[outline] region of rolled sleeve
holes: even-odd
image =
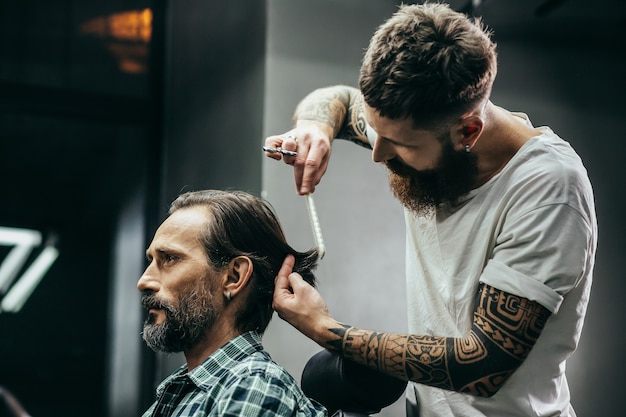
[[[554,313],[558,311],[564,295],[577,286],[591,264],[590,260],[593,253],[593,236],[591,228],[578,211],[566,204],[550,204],[535,209],[508,221],[503,231],[500,235],[492,257],[488,262],[481,276],[480,281],[505,291],[536,301]]]
[[[553,313],[557,312],[563,300],[563,296],[542,282],[521,273],[499,262],[491,260],[486,267],[481,278],[481,282],[499,289],[503,291],[523,297],[537,302]]]

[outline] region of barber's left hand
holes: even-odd
[[[287,255],[275,280],[275,287],[273,299],[273,307],[280,317],[288,322],[305,335],[323,346],[330,339],[337,338],[328,330],[340,326],[330,315],[326,304],[317,290],[303,279],[298,273],[292,272],[295,261],[294,255]]]

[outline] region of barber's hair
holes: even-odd
[[[360,73],[359,86],[366,103],[384,117],[399,119],[411,117],[416,128],[435,127],[442,123],[449,123],[489,96],[497,71],[496,45],[491,39],[491,34],[480,21],[453,10],[446,4],[426,3],[425,4],[401,5],[394,15],[379,27],[372,38],[363,60]]]
[[[220,270],[228,265],[233,258],[246,255],[253,263],[253,271],[249,284],[250,288],[249,297],[243,309],[236,319],[236,328],[242,332],[254,330],[263,334],[273,315],[272,303],[275,278],[286,256],[291,253],[295,258],[295,265],[293,271],[299,273],[310,285],[315,285],[315,277],[313,271],[317,265],[318,253],[315,248],[305,252],[298,252],[288,244],[281,226],[271,206],[267,202],[248,193],[241,191],[204,190],[184,193],[172,202],[169,210],[170,214],[182,208],[193,207],[206,207],[210,215],[201,236],[210,267]]]

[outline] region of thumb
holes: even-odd
[[[295,257],[289,253],[285,258],[281,267],[276,276],[275,281],[275,291],[284,290],[290,290],[289,276],[292,272],[295,264]]]
[[[292,293],[296,294],[302,292],[299,290],[304,290],[312,286],[304,280],[300,274],[296,272],[293,272],[288,275],[288,282]]]

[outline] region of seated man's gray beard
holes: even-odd
[[[386,161],[385,164],[389,170],[389,180],[391,189],[395,197],[409,210],[420,216],[430,215],[441,203],[448,203],[452,205],[457,205],[461,197],[467,194],[474,186],[478,172],[478,163],[476,154],[463,151],[455,151],[450,142],[446,141],[443,146],[442,155],[436,168],[431,170],[418,171],[406,165],[395,159]]]
[[[155,351],[169,352],[180,352],[188,350],[199,343],[206,335],[206,331],[213,325],[219,314],[215,306],[213,296],[207,289],[198,291],[189,291],[179,297],[177,305],[160,301],[156,296],[149,294],[142,296],[142,304],[146,309],[155,308],[162,309],[165,313],[165,320],[159,324],[155,324],[150,316],[146,319],[142,335],[148,346]]]

